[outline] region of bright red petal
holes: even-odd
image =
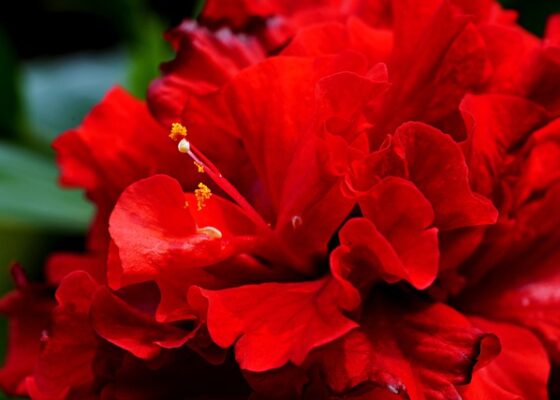
[[[328,278],[315,281],[299,283],[269,283],[216,291],[193,289],[188,297],[202,309],[206,308],[208,329],[213,340],[223,348],[235,345],[236,358],[241,368],[251,371],[265,371],[280,367],[289,362],[301,364],[312,349],[335,340],[358,325],[343,315],[340,305],[343,301],[338,284]]]
[[[233,205],[227,207],[228,203],[213,196],[209,201],[208,210],[197,210],[196,199],[185,196],[181,187],[177,181],[167,176],[158,175],[138,182],[130,186],[122,195],[111,216],[110,225],[110,233],[118,251],[121,271],[115,270],[110,273],[110,284],[115,288],[130,284],[151,280],[165,272],[178,272],[190,268],[197,268],[218,263],[232,256],[238,249],[229,225],[237,223],[237,227],[245,225],[248,235],[252,226]],[[206,223],[221,236],[214,236],[201,229],[207,228]],[[195,220],[193,214],[209,214],[210,217]],[[223,217],[228,212],[228,218]]]
[[[366,72],[364,59],[356,55],[349,54],[344,57],[332,58],[316,61],[310,59],[287,57],[272,58],[241,72],[226,89],[226,95],[230,109],[235,118],[236,127],[244,143],[250,158],[267,190],[276,211],[281,207],[281,193],[286,177],[286,172],[302,139],[317,134],[318,127],[307,107],[301,107],[301,104],[315,104],[315,84],[322,78],[337,72],[347,70],[354,72]]]
[[[359,278],[349,278],[358,287],[367,287],[377,276],[392,283],[403,279],[420,289],[428,287],[434,280],[437,274],[439,253],[438,248],[437,229],[431,227],[433,222],[434,215],[430,204],[410,182],[396,178],[386,178],[372,188],[371,191],[359,198],[359,204],[366,219],[352,219],[344,225],[339,234],[342,245],[331,254],[331,264],[335,270],[359,272]]]

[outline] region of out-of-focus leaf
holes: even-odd
[[[170,46],[163,38],[164,26],[154,15],[146,14],[142,21],[138,21],[137,37],[135,41],[131,46],[131,52],[132,56],[129,73],[129,87],[134,95],[141,98],[145,97],[146,90],[151,80],[159,75],[159,66],[162,62],[170,59],[173,53]]]
[[[196,0],[196,3],[193,10],[193,13],[192,17],[194,18],[198,18],[203,9],[205,4],[205,0]]]
[[[50,61],[34,61],[23,65],[23,78],[24,102],[27,113],[28,125],[28,133],[34,140],[45,146],[49,146],[53,139],[62,132],[79,125],[87,112],[102,98],[109,88],[118,83],[125,82],[128,61],[126,51],[122,50],[116,50],[112,52],[79,54],[60,58]]]
[[[92,208],[78,191],[61,189],[57,184],[57,172],[53,162],[43,157],[9,144],[0,143],[0,292],[5,292],[10,285],[8,266],[16,259],[26,267],[32,278],[38,276],[45,257],[55,241],[64,241],[65,237],[82,234],[85,232],[92,214]]]
[[[21,101],[19,87],[19,82],[18,63],[8,40],[4,33],[0,30],[0,137],[14,136],[19,127],[21,115],[20,110]]]
[[[28,227],[37,230],[50,230],[58,232],[83,232],[86,228],[91,215],[91,207],[78,191],[65,190],[57,186],[57,172],[53,162],[12,145],[0,143],[0,226],[9,226]]]

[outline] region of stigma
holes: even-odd
[[[186,139],[184,138],[180,140],[180,141],[178,144],[178,151],[182,153],[190,153],[190,142]]]
[[[198,187],[194,192],[197,202],[197,208],[199,212],[201,210],[207,205],[205,204],[206,200],[210,199],[212,195],[212,193],[209,187],[204,184],[205,183],[199,182]]]

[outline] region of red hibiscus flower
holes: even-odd
[[[0,383],[6,391],[39,399],[261,398],[266,399],[547,399],[559,389],[547,380],[560,361],[560,164],[559,88],[560,72],[558,17],[553,19],[543,41],[517,27],[513,15],[491,1],[246,1],[208,2],[201,24],[186,22],[166,35],[178,53],[176,59],[162,66],[162,76],[151,84],[146,105],[116,87],[77,129],[63,134],[55,143],[64,185],[81,187],[97,207],[86,254],[55,254],[47,265],[47,284],[36,286],[25,283],[16,267],[18,290],[2,300],[0,308],[11,320],[10,356],[0,374]],[[55,305],[44,288],[56,288]]]

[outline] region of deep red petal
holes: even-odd
[[[521,142],[536,128],[544,124],[548,117],[546,111],[541,107],[520,97],[491,94],[477,96],[469,95],[464,98],[461,107],[465,120],[470,127],[467,140],[464,147],[472,184],[475,191],[486,196],[492,196],[496,183],[499,178],[508,154],[517,145]]]
[[[61,399],[72,393],[76,395],[90,391],[93,383],[94,375],[92,367],[97,346],[96,338],[90,326],[89,315],[91,300],[98,286],[86,272],[78,271],[67,276],[62,282],[56,294],[58,305],[54,310],[52,326],[47,332],[47,338],[35,368],[34,374],[30,378],[28,384],[33,398],[41,399]]]
[[[165,125],[169,125],[177,120],[181,114],[189,96],[201,96],[217,91],[243,68],[256,63],[264,57],[264,51],[255,39],[244,35],[237,35],[224,28],[215,34],[207,29],[199,26],[195,22],[187,21],[166,34],[166,38],[172,43],[177,50],[176,59],[162,65],[163,76],[153,81],[150,86],[147,99],[149,107],[159,121]]]
[[[99,254],[93,253],[89,254],[69,253],[54,253],[48,260],[45,270],[48,282],[52,284],[57,285],[69,274],[76,271],[85,271],[99,283],[106,283],[106,262],[104,253]]]
[[[159,354],[162,348],[177,348],[183,346],[192,335],[192,331],[185,330],[171,325],[158,323],[150,315],[140,312],[112,294],[108,289],[102,288],[96,292],[91,304],[91,323],[97,334],[115,345],[128,351],[137,357],[145,359],[153,358]]]
[[[394,13],[395,17],[394,30],[395,34],[393,60],[389,67],[393,85],[386,98],[377,108],[372,111],[371,122],[376,126],[372,134],[372,142],[378,137],[382,137],[394,131],[398,126],[407,121],[423,121],[444,129],[448,123],[457,117],[458,106],[463,96],[468,92],[484,84],[488,75],[488,64],[483,39],[473,24],[469,23],[467,17],[453,10],[449,3],[439,0],[432,0],[420,2],[403,0],[394,2]],[[452,134],[460,136],[461,125],[453,124]]]
[[[337,341],[313,352],[306,363],[307,370],[320,369],[326,385],[337,394],[353,393],[360,387],[372,397],[374,393],[373,388],[382,388],[389,394],[400,394],[400,398],[423,399],[460,399],[457,386],[468,383],[475,365],[484,365],[499,353],[500,346],[495,336],[484,333],[477,329],[463,316],[448,306],[441,304],[424,304],[416,300],[414,305],[383,295],[378,295],[373,298],[364,311],[361,326]]]
[[[470,317],[471,322],[479,328],[497,335],[502,347],[501,353],[489,364],[474,372],[472,382],[459,390],[464,400],[494,400],[527,399],[544,400],[548,399],[547,388],[547,380],[550,370],[547,354],[540,341],[532,334],[526,330],[512,325],[493,322],[482,318]]]
[[[8,318],[8,332],[7,351],[4,362],[0,371],[0,386],[6,394],[23,396],[27,394],[25,379],[32,373],[40,351],[45,332],[49,324],[50,315],[54,304],[51,292],[44,287],[28,283],[20,266],[16,265],[12,267],[12,272],[20,277],[16,279],[16,290],[8,293],[0,299],[0,313]]]
[[[407,164],[410,178],[431,203],[435,213],[435,225],[442,230],[454,229],[462,227],[492,224],[496,221],[497,213],[491,202],[471,191],[468,178],[468,170],[458,145],[448,136],[437,130],[426,125],[415,123],[408,123],[400,127],[396,134],[396,148],[402,151]]]
[[[379,293],[369,302],[363,312],[360,328],[353,330],[341,339],[313,351],[302,366],[296,369],[290,366],[264,374],[258,381],[259,376],[249,375],[249,381],[260,392],[263,398],[274,397],[274,386],[264,384],[266,380],[283,379],[285,390],[289,388],[299,394],[298,398],[329,398],[333,396],[356,399],[460,399],[458,387],[468,383],[475,368],[488,364],[500,351],[500,343],[494,335],[483,332],[471,324],[468,319],[444,304],[428,304],[416,299],[411,306],[410,299],[402,293],[387,295]],[[317,390],[326,386],[326,391]]]
[[[463,308],[472,312],[493,320],[511,322],[528,328],[534,331],[545,344],[553,360],[560,361],[560,274],[558,267],[560,260],[560,253],[557,252],[543,256],[536,252],[534,256],[526,255],[524,259],[515,263],[511,262],[495,270],[478,285],[462,295],[461,304]]]

